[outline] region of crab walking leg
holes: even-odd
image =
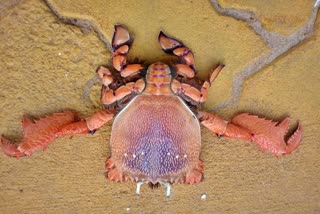
[[[101,100],[103,104],[108,105],[109,105],[119,100],[132,93],[141,93],[145,87],[145,83],[143,79],[140,79],[135,82],[130,82],[126,84],[121,86],[115,90],[110,89],[110,87],[113,87],[113,84],[116,84],[113,77],[111,72],[108,68],[101,66],[97,69],[97,74],[100,79],[102,84],[103,84],[101,96]]]
[[[263,151],[267,151],[272,153],[276,156],[278,156],[292,153],[300,145],[302,137],[302,130],[300,122],[295,132],[291,135],[287,142],[284,139],[289,127],[290,117],[285,118],[282,122],[276,122],[245,113],[237,115],[232,119],[230,123],[213,114],[205,112],[199,112],[199,119],[202,125],[203,125],[216,134],[231,138],[240,138],[251,141],[259,145],[260,149]]]
[[[122,77],[128,77],[137,74],[139,74],[143,67],[141,64],[127,64],[127,55],[129,51],[130,47],[131,44],[133,40],[130,36],[129,32],[128,31],[124,26],[120,25],[115,25],[115,29],[112,41],[112,49],[113,47],[112,56],[112,64],[115,69],[119,71]]]
[[[113,84],[115,81],[111,72],[109,69],[103,66],[100,66],[97,70],[96,72],[102,84],[103,85],[107,87],[111,84]]]
[[[175,39],[168,36],[164,33],[161,30],[158,37],[159,43],[164,52],[173,54],[181,58],[184,62],[185,63],[179,63],[175,65],[176,70],[179,75],[189,78],[193,78],[195,75],[194,62],[194,58],[193,54],[189,48],[184,45],[181,41]]]
[[[226,65],[222,64],[219,64],[212,72],[209,77],[203,84],[200,90],[201,94],[201,98],[200,98],[199,102],[205,102],[207,100],[208,96],[208,90],[209,88],[217,77],[221,71],[224,67]]]
[[[15,157],[30,156],[35,152],[40,150],[44,150],[47,148],[48,144],[52,142],[55,138],[67,135],[84,134],[95,130],[99,128],[104,124],[109,121],[113,118],[113,114],[105,110],[96,113],[92,116],[83,121],[79,119],[76,113],[69,111],[64,112],[60,113],[55,113],[39,119],[39,120],[34,121],[25,116],[22,119],[23,134],[24,134],[21,144],[17,146],[2,136],[1,135],[0,141],[1,145],[1,149],[7,156],[11,157]]]
[[[207,80],[205,81],[199,91],[196,87],[194,87],[189,84],[179,82],[179,81],[174,79],[172,82],[171,86],[172,90],[175,94],[183,94],[187,96],[193,100],[194,101],[200,103],[202,103],[206,101],[208,96],[208,90],[212,83],[216,78],[225,65],[221,64],[211,73],[211,74]]]
[[[105,105],[109,105],[116,102],[116,101],[120,100],[126,96],[133,93],[141,93],[145,87],[145,81],[142,79],[140,79],[135,82],[130,82],[120,87],[114,91],[108,87],[103,87],[102,89],[101,98],[101,102]]]

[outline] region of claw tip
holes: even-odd
[[[161,30],[159,33],[158,38],[159,42],[160,41],[161,37],[167,37],[165,33]]]

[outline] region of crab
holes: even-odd
[[[302,136],[302,129],[299,121],[295,131],[286,142],[284,138],[288,129],[290,118],[286,118],[281,122],[276,122],[246,113],[236,115],[229,123],[214,113],[202,111],[201,107],[208,97],[208,89],[223,68],[222,63],[216,67],[205,81],[196,78],[196,73],[193,52],[180,41],[171,37],[160,31],[158,38],[161,47],[164,52],[178,56],[178,61],[170,66],[159,61],[148,66],[139,63],[133,64],[128,63],[127,55],[132,44],[133,40],[125,26],[116,24],[112,40],[112,69],[102,66],[97,69],[97,75],[102,83],[101,100],[105,108],[85,119],[80,119],[76,112],[66,111],[49,115],[38,120],[32,120],[25,116],[22,119],[24,137],[21,144],[17,145],[12,143],[1,135],[1,150],[9,157],[31,156],[34,152],[46,149],[49,143],[58,137],[69,135],[93,133],[107,122],[113,120],[110,142],[111,150],[111,157],[106,160],[106,177],[113,181],[122,182],[130,180],[137,183],[136,193],[140,195],[140,188],[142,184],[147,183],[151,185],[164,185],[166,189],[166,196],[170,196],[171,184],[176,183],[196,184],[202,181],[204,165],[200,159],[201,145],[201,124],[220,137],[235,138],[243,139],[257,144],[264,151],[270,152],[276,156],[287,155],[294,151],[300,145]]]

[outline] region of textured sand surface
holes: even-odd
[[[154,190],[142,185],[141,196],[134,195],[135,185],[131,183],[118,184],[104,179],[104,160],[111,155],[108,143],[110,136],[111,122],[93,135],[57,139],[46,151],[37,153],[30,158],[12,159],[0,153],[0,213],[320,213],[320,121],[320,38],[319,17],[314,35],[253,76],[246,80],[240,101],[237,106],[216,112],[228,120],[237,112],[248,112],[280,120],[288,115],[292,116],[292,129],[298,119],[302,122],[304,133],[302,145],[291,155],[277,159],[270,154],[261,153],[255,145],[240,140],[218,139],[206,129],[202,129],[203,142],[201,158],[205,164],[205,180],[197,185],[173,185],[172,197],[164,198],[164,187]],[[100,87],[96,86],[88,99],[80,99],[87,80],[93,76],[97,67],[102,64],[109,64],[110,53],[103,42],[94,33],[60,22],[43,1],[35,0],[7,1],[0,1],[0,133],[17,143],[23,138],[19,120],[25,114],[37,117],[67,109],[75,110],[85,117],[100,109],[99,94]],[[263,41],[242,22],[217,14],[208,1],[137,1],[133,4],[128,1],[78,1],[51,0],[52,5],[64,16],[91,19],[110,42],[115,22],[125,24],[136,39],[130,54],[131,59],[138,58],[151,62],[171,58],[162,53],[157,43],[158,31],[162,30],[181,40],[194,51],[199,76],[205,77],[212,66],[220,62],[227,65],[210,90],[209,99],[205,108],[210,108],[226,99],[229,95],[233,76],[240,70],[251,63],[267,49]],[[308,21],[312,0],[301,0],[291,1],[223,0],[222,6],[254,10],[261,18],[267,29],[287,35]],[[202,194],[208,195],[206,200],[200,200]]]

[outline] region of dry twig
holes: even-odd
[[[50,9],[58,18],[58,19],[67,24],[70,24],[75,25],[87,30],[93,30],[98,36],[102,42],[106,45],[110,52],[112,51],[112,48],[110,42],[108,41],[100,30],[92,20],[87,19],[83,19],[71,17],[67,17],[58,12],[58,10],[54,7],[50,1],[51,0],[45,0],[45,2]]]
[[[239,100],[241,95],[242,85],[245,79],[254,74],[264,67],[268,65],[272,62],[278,57],[285,53],[290,49],[303,41],[308,38],[313,34],[314,30],[314,26],[317,16],[318,11],[320,6],[320,0],[316,0],[313,7],[310,19],[306,24],[288,36],[286,37],[274,32],[270,32],[264,28],[258,16],[254,12],[247,10],[234,9],[230,8],[227,9],[220,6],[217,0],[210,0],[213,6],[217,12],[223,15],[231,17],[235,19],[245,21],[264,41],[268,46],[270,50],[262,55],[256,60],[248,66],[236,74],[233,80],[231,96],[224,102],[219,104],[212,109],[211,111],[232,106],[236,104]]]
[[[93,21],[88,19],[83,19],[72,17],[67,17],[58,12],[58,10],[51,4],[50,0],[45,0],[46,3],[50,10],[57,16],[59,20],[67,24],[71,24],[79,27],[86,30],[93,30],[97,34],[100,39],[106,46],[111,53],[112,51],[112,47],[110,43],[103,34]],[[98,76],[96,75],[89,80],[88,80],[86,84],[82,95],[81,98],[84,99],[88,98],[90,93],[93,86],[94,85],[100,82]]]

